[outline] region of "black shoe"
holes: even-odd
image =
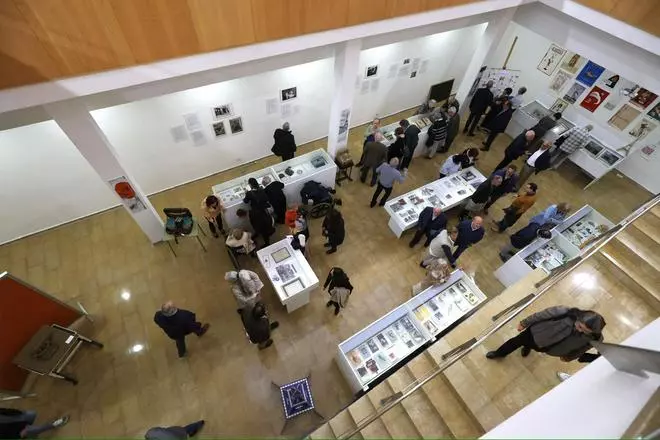
[[[479,151],[483,151],[485,152],[489,151],[489,148],[483,147],[479,149],[481,150]]]
[[[272,339],[269,339],[265,344],[265,345],[259,347],[259,350],[262,350],[271,346],[273,343]]]
[[[337,316],[339,314],[340,310],[341,309],[335,309],[334,315]]]
[[[219,236],[217,232],[213,232],[212,234],[214,238],[217,238],[215,239],[219,238]]]
[[[423,260],[422,263],[421,261],[419,265],[420,267],[425,269],[427,267],[423,264]]]
[[[488,208],[484,208],[484,211],[483,211],[485,215],[488,215],[489,211]]]
[[[521,351],[521,353],[522,357],[526,357],[530,354],[531,350],[531,348],[527,347],[523,347]]]
[[[496,359],[501,357],[494,351],[490,351],[486,354],[486,358],[489,359]]]
[[[208,330],[210,326],[211,325],[207,323],[202,326],[202,327],[199,334],[197,334],[198,337],[202,337]]]
[[[411,241],[410,243],[409,241],[409,246],[410,248],[414,248],[414,247],[417,243],[418,242]]]
[[[425,240],[424,247],[429,247],[431,242],[432,241],[428,240],[426,242]]]
[[[473,137],[476,135],[473,133],[468,133],[467,136],[469,137]]]
[[[279,327],[279,322],[275,321],[275,322],[270,323],[270,329],[273,330]]]
[[[379,207],[383,207],[385,204],[385,202],[381,202],[380,204],[379,202]]]
[[[330,250],[326,251],[326,254],[332,254],[338,251],[337,250],[336,248],[332,249],[328,249]]]

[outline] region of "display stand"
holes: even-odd
[[[410,124],[414,124],[421,130],[418,143],[413,153],[413,157],[417,157],[423,154],[426,149],[425,143],[428,137],[426,133],[427,129],[431,124],[429,117],[430,113],[429,114],[415,115],[407,118]],[[380,130],[385,139],[382,143],[389,147],[396,139],[394,132],[396,128],[400,126],[398,120],[397,122],[383,126]]]
[[[514,284],[538,267],[548,274],[554,269],[581,254],[588,247],[588,240],[600,235],[599,228],[604,226],[610,229],[614,224],[590,206],[586,205],[551,230],[553,236],[549,239],[538,238],[530,244],[521,250],[508,260],[494,272],[497,279],[503,284],[508,287]]]
[[[384,207],[390,218],[388,225],[398,239],[406,230],[416,226],[419,215],[423,209],[430,206],[439,207],[446,211],[461,204],[473,194],[478,186],[487,179],[474,167],[470,167],[455,174],[439,179],[393,199],[387,202]]]
[[[247,230],[252,230],[248,220],[239,218],[235,213],[241,208],[247,210],[248,206],[243,201],[245,194],[249,187],[247,182],[249,178],[254,178],[261,184],[264,177],[268,176],[273,181],[281,181],[284,185],[284,192],[289,206],[301,204],[300,191],[306,182],[312,180],[316,181],[327,187],[334,188],[337,169],[336,165],[325,150],[319,149],[267,168],[247,174],[238,178],[212,186],[212,191],[221,201],[225,209],[223,213],[223,219],[228,229],[241,228]]]
[[[308,262],[299,250],[294,250],[291,246],[291,236],[261,249],[257,253],[257,257],[269,279],[280,301],[287,308],[288,314],[310,302],[310,292],[319,287],[319,281]]]
[[[473,313],[488,299],[469,276],[460,270],[455,270],[446,283],[432,286],[414,297],[338,345],[336,360],[341,371],[354,393],[362,393],[375,386],[407,362],[409,358],[439,338],[445,335]]]

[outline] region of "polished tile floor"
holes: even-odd
[[[289,315],[279,304],[268,284],[262,292],[272,314],[282,325],[274,334],[275,345],[261,352],[247,342],[230,292],[222,276],[231,266],[221,242],[207,236],[207,254],[193,240],[182,240],[175,259],[165,245],[152,246],[122,208],[113,210],[0,247],[0,267],[67,302],[80,301],[96,318],[94,337],[107,344],[103,351],[83,351],[72,366],[81,383],[76,387],[41,377],[33,388],[37,396],[16,405],[38,410],[41,420],[69,412],[72,421],[56,434],[65,437],[118,436],[140,437],[150,426],[180,424],[204,417],[208,423],[202,436],[279,436],[284,424],[280,399],[271,382],[282,383],[310,374],[318,412],[329,417],[351,401],[351,394],[333,359],[338,343],[410,297],[410,287],[423,276],[418,264],[423,248],[408,249],[408,234],[398,241],[387,226],[388,217],[383,210],[367,206],[373,189],[357,181],[343,183],[337,194],[342,200],[348,238],[335,255],[324,254],[319,219],[312,222],[310,263],[322,281],[331,266],[345,267],[356,287],[348,308],[337,318],[325,307],[326,293],[314,292],[311,303]],[[589,180],[571,163],[557,172],[549,171],[533,178],[540,186],[538,205],[520,220],[520,226],[547,204],[567,200],[576,208],[588,202],[615,223],[649,197],[648,193],[626,178],[613,173],[586,191],[581,190]],[[189,337],[189,357],[178,360],[175,347],[152,321],[153,313],[168,299],[198,314],[199,319],[211,323],[210,332],[201,339]],[[276,158],[270,157],[150,197],[156,208],[186,206],[195,210],[212,185],[274,163]],[[484,240],[461,256],[461,264],[476,274],[476,281],[489,296],[497,295],[503,288],[491,273],[500,265],[496,252],[507,238],[489,231]],[[434,179],[446,154],[431,160],[415,158],[405,183],[395,188],[394,196]],[[478,167],[486,173],[499,161],[509,138],[500,135],[491,151],[483,155]],[[316,420],[307,415],[287,426],[286,434],[299,435],[308,431]],[[352,130],[348,141],[356,161],[360,156],[362,127]],[[459,137],[452,148],[454,152],[482,139]],[[325,146],[325,139],[302,147],[301,153]],[[498,218],[504,199],[491,209],[491,215]],[[145,348],[136,354],[129,351],[137,343]],[[130,300],[123,299],[122,293],[130,293]]]

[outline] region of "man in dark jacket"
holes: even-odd
[[[374,141],[366,142],[363,147],[362,159],[362,163],[360,171],[360,178],[361,182],[365,183],[369,172],[371,169],[372,175],[370,186],[374,186],[376,184],[377,176],[376,169],[387,160],[388,149],[387,146],[382,143],[384,139],[383,135],[379,132],[374,133]]]
[[[439,234],[442,230],[446,228],[447,222],[447,218],[441,209],[437,207],[430,207],[430,206],[423,209],[419,215],[415,233],[408,246],[412,248],[420,241],[423,235],[426,235],[426,240],[423,246],[428,247],[430,244],[432,239]]]
[[[425,144],[428,149],[427,156],[429,158],[433,158],[436,152],[444,149],[446,143],[448,123],[444,114],[441,112],[431,116],[432,123],[427,130],[427,139]]]
[[[494,96],[491,90],[493,83],[492,81],[488,81],[485,87],[478,89],[472,99],[469,106],[470,114],[464,127],[463,133],[469,136],[474,136],[474,131],[481,117],[493,100]]]
[[[516,165],[510,165],[505,168],[499,169],[494,172],[492,176],[500,176],[502,179],[502,183],[492,191],[490,198],[484,207],[484,213],[488,214],[489,207],[505,194],[510,193],[515,193],[517,187],[519,177]]]
[[[502,169],[525,154],[531,146],[535,138],[535,134],[531,129],[518,135],[507,147],[505,151],[503,160],[494,168],[496,170]]]
[[[154,322],[166,333],[169,338],[175,340],[179,357],[184,357],[186,352],[185,336],[193,332],[199,337],[203,336],[211,325],[207,323],[202,324],[196,320],[196,314],[187,310],[177,308],[171,300],[162,305],[161,310],[155,313],[154,318]]]
[[[529,223],[529,224],[510,236],[510,243],[501,248],[499,255],[501,260],[505,262],[517,252],[530,244],[538,237],[545,239],[549,239],[553,236],[550,230],[552,226],[548,227],[544,227],[537,223]]]
[[[63,416],[47,424],[41,425],[34,425],[37,415],[36,411],[26,411],[8,408],[0,408],[0,439],[36,438],[41,433],[61,427],[67,424],[69,420],[69,416]]]
[[[407,119],[403,119],[400,121],[400,125],[404,130],[404,138],[405,146],[403,159],[401,164],[400,169],[407,169],[410,165],[415,150],[418,144],[419,140],[419,135],[420,131],[419,127],[415,124],[410,124]]]
[[[284,185],[282,182],[276,181],[271,182],[270,177],[264,177],[262,181],[263,185],[265,186],[264,191],[267,196],[268,200],[274,211],[275,221],[279,224],[284,224],[287,205],[286,197],[283,191]]]
[[[517,349],[522,347],[521,353],[523,357],[527,357],[532,350],[544,353],[554,357],[560,357],[562,361],[580,360],[592,346],[589,341],[603,341],[602,330],[606,324],[604,318],[599,314],[593,311],[588,311],[562,306],[556,306],[547,308],[520,321],[517,328],[520,333],[503,344],[496,350],[488,352],[485,356],[489,359],[503,358]]]
[[[552,145],[549,141],[544,141],[539,150],[530,155],[525,161],[518,181],[517,190],[519,190],[525,183],[528,178],[533,174],[537,174],[549,168],[551,164],[551,158],[550,149]]]
[[[460,129],[460,116],[457,112],[459,111],[454,107],[449,107],[447,114],[447,136],[444,147],[439,150],[442,153],[447,152],[450,148]]]
[[[150,428],[145,434],[145,440],[185,440],[191,437],[194,437],[205,424],[205,420],[200,420],[183,427],[179,426],[163,427],[158,427]]]
[[[244,327],[249,339],[253,344],[257,344],[260,350],[269,347],[273,342],[271,338],[271,331],[280,325],[277,321],[270,323],[266,308],[264,304],[259,301],[251,310],[248,306],[239,310]]]
[[[339,211],[333,206],[326,215],[322,224],[322,235],[328,239],[328,242],[324,244],[325,247],[329,247],[330,249],[326,251],[326,254],[331,254],[337,252],[337,246],[341,245],[345,238],[345,229],[343,217]],[[337,199],[335,203],[341,206],[341,200]]]
[[[453,255],[454,260],[455,262],[465,250],[472,245],[477,243],[483,239],[485,232],[483,225],[483,220],[481,216],[476,216],[471,220],[465,220],[460,222],[457,228],[458,230],[458,235],[454,245],[458,246]]]
[[[276,129],[273,136],[274,138],[274,144],[271,150],[275,155],[281,157],[282,161],[285,161],[293,158],[297,149],[294,137],[290,130],[290,126],[288,122],[285,122],[281,128]]]
[[[545,116],[539,120],[540,121],[529,130],[534,131],[536,140],[540,140],[550,129],[554,128],[559,120],[562,116],[562,112],[557,112],[552,115]]]
[[[491,131],[490,132],[487,138],[483,143],[482,151],[488,151],[493,142],[498,135],[506,130],[506,128],[512,117],[514,110],[511,106],[511,102],[507,99],[504,99],[501,110],[493,116],[493,118],[485,128]]]
[[[249,212],[239,208],[236,212],[236,215],[240,218],[244,218],[247,216],[251,225],[254,230],[253,240],[254,239],[261,235],[264,241],[264,246],[268,246],[270,243],[270,237],[275,231],[273,223],[274,223],[272,216],[264,209],[256,207],[249,210]]]
[[[248,178],[248,184],[250,188],[246,193],[243,202],[249,204],[253,208],[257,208],[266,209],[270,207],[269,199],[263,188],[261,188],[258,182],[255,178]]]
[[[492,175],[479,185],[471,196],[463,206],[458,215],[459,220],[463,220],[470,216],[474,216],[482,211],[489,200],[494,191],[502,185],[502,177],[498,175]]]

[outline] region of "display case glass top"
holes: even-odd
[[[397,127],[399,127],[399,121],[389,124],[385,126],[381,127],[381,132],[385,138],[384,145],[389,145],[395,141],[395,137],[394,132]],[[416,125],[421,131],[427,127],[431,124],[431,120],[429,118],[429,114],[425,114],[423,115],[415,115],[408,118],[407,119],[410,123]]]
[[[550,110],[537,101],[533,101],[519,109],[533,118],[539,120],[546,116],[551,114]]]
[[[308,291],[313,286],[317,286],[319,281],[301,252],[293,249],[290,243],[290,239],[288,237],[258,251],[257,256],[281,301],[284,302],[289,298],[304,291]]]
[[[329,168],[333,166],[333,162],[329,155],[323,150],[318,150],[302,155],[276,165],[272,167],[279,180],[285,184],[307,178],[312,174],[320,170]]]
[[[249,188],[248,181],[249,178],[255,178],[261,186],[264,177],[268,176],[273,181],[278,180],[276,176],[270,168],[266,168],[216,185],[212,187],[213,194],[217,196],[221,201],[225,208],[243,203],[246,192]]]

